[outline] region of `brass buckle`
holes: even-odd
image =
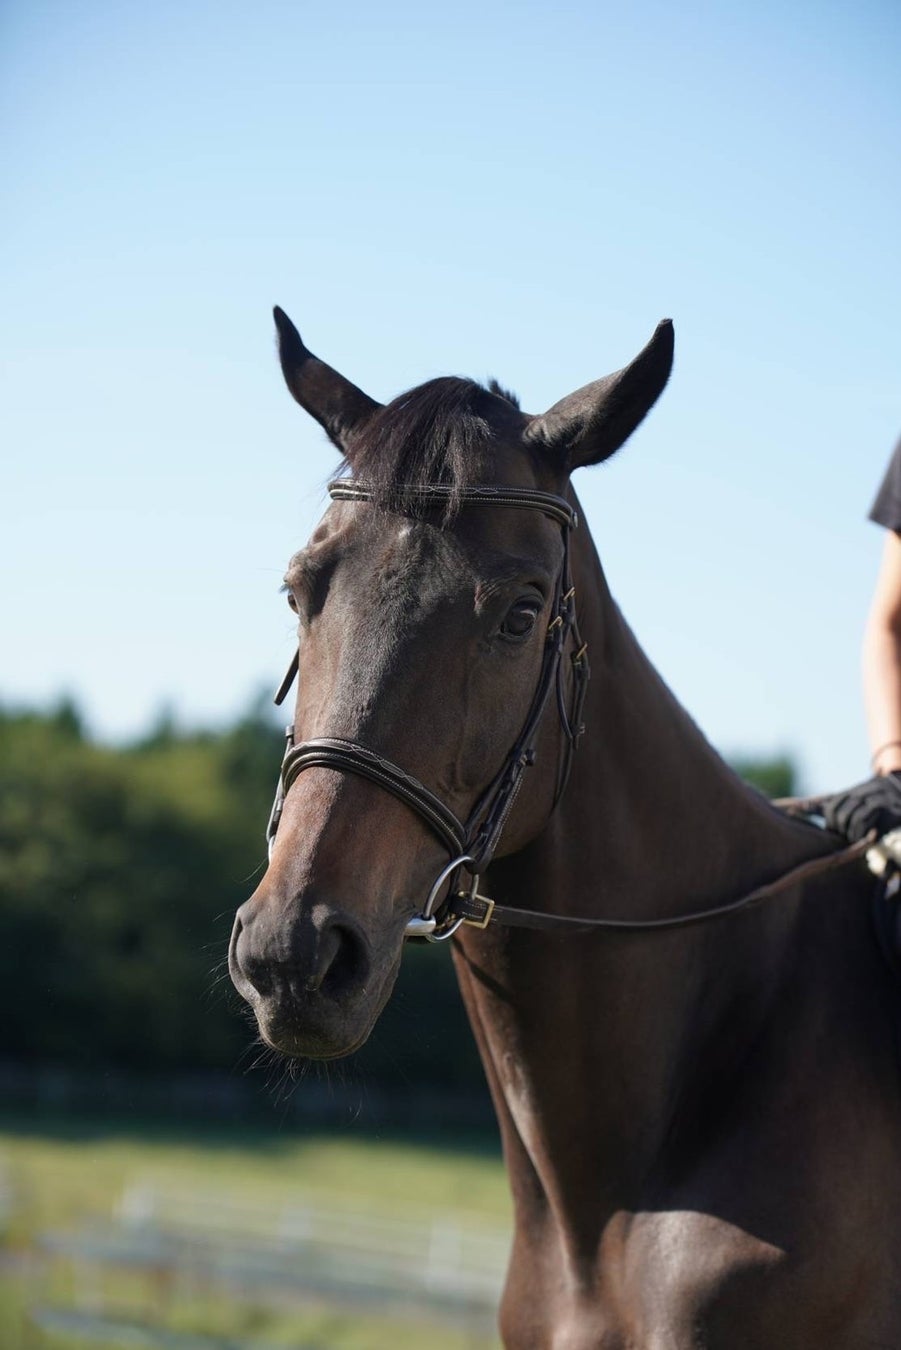
[[[476,894],[474,889],[467,896],[467,892],[460,892],[459,894],[473,900],[481,902],[487,906],[486,912],[481,919],[463,918],[463,923],[480,930],[485,930],[488,926],[491,920],[495,906],[495,900]]]

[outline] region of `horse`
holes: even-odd
[[[665,319],[635,360],[532,417],[498,383],[436,378],[382,406],[307,350],[289,317],[275,309],[281,367],[291,395],[319,422],[343,457],[327,512],[285,574],[287,601],[298,617],[302,665],[292,728],[269,832],[272,856],[260,886],[236,914],[229,969],[267,1044],[291,1057],[335,1059],[362,1045],[391,992],[406,940],[450,940],[460,986],[493,1099],[514,1203],[515,1233],[498,1322],[504,1345],[521,1350],[854,1350],[901,1347],[901,1100],[895,1042],[896,988],[871,932],[871,877],[838,837],[779,810],[725,765],[652,667],[613,599],[570,481],[574,470],[606,461],[636,429],[668,383],[673,357],[673,324]]]

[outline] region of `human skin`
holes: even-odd
[[[886,530],[885,545],[865,631],[863,646],[863,680],[865,709],[874,772],[884,774],[901,769],[901,534]]]

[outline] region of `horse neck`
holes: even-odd
[[[591,656],[592,676],[584,719],[587,728],[584,747],[578,752],[572,790],[545,842],[555,852],[555,834],[576,838],[584,877],[594,905],[600,885],[606,914],[618,910],[636,919],[675,914],[725,901],[830,846],[826,838],[779,812],[725,764],[669,690],[645,654],[611,596],[589,535],[580,540],[575,559],[580,615]]]
[[[555,938],[531,931],[467,934],[456,950],[461,983],[498,1110],[518,1203],[554,1212],[563,1228],[585,1222],[596,1233],[604,1210],[630,1205],[630,1187],[659,1163],[675,1111],[688,1109],[694,1082],[700,1099],[711,1060],[723,1055],[722,1019],[729,1017],[728,1052],[740,1063],[743,1043],[751,1045],[791,947],[796,896],[733,919],[662,933]],[[493,895],[503,903],[587,917],[658,918],[717,905],[782,874],[803,859],[833,848],[826,837],[778,813],[725,765],[658,677],[612,600],[589,539],[573,557],[582,629],[591,646],[592,678],[584,716],[586,731],[565,796],[541,835],[524,850],[495,864],[488,876]],[[731,1072],[729,1065],[715,1064],[714,1073]],[[586,1211],[587,1186],[595,1198]]]

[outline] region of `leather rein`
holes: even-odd
[[[343,738],[321,737],[295,744],[293,726],[286,727],[286,749],[265,836],[270,858],[287,793],[304,769],[322,767],[367,778],[406,804],[444,845],[451,859],[434,881],[421,913],[407,920],[404,938],[447,941],[462,924],[482,929],[499,924],[563,934],[585,934],[597,931],[645,931],[684,927],[746,909],[787,888],[863,856],[873,842],[871,838],[809,861],[732,902],[683,915],[649,920],[565,917],[502,905],[477,893],[480,876],[491,862],[528,768],[535,764],[538,727],[553,693],[564,738],[553,807],[558,804],[568,781],[574,752],[585,729],[581,719],[590,671],[586,646],[579,632],[571,573],[570,540],[579,518],[565,498],[536,490],[485,485],[455,491],[444,485],[398,488],[390,509],[426,511],[454,507],[507,507],[540,512],[562,527],[563,555],[555,584],[551,619],[546,632],[542,663],[530,708],[518,737],[497,775],[479,798],[465,823],[414,776],[366,746]],[[334,501],[373,502],[376,489],[352,478],[329,483],[328,492]],[[297,651],[273,701],[280,706],[300,671]],[[572,697],[567,707],[563,655],[571,640]],[[468,886],[459,885],[464,868],[473,878]]]

